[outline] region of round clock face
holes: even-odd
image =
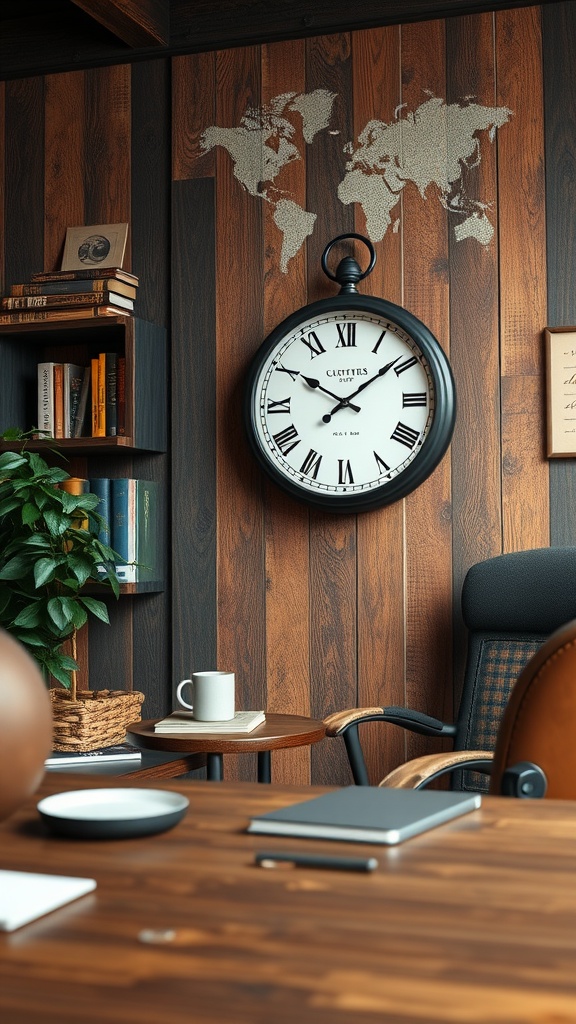
[[[451,440],[455,413],[454,387],[449,364],[436,340],[422,323],[402,308],[378,299],[348,295],[312,304],[289,317],[270,336],[258,352],[249,373],[245,413],[249,439],[259,462],[278,484],[294,496],[313,505],[337,511],[362,511],[398,500],[424,481],[440,460]]]

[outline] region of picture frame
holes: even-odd
[[[126,247],[128,231],[128,223],[120,224],[96,225],[67,227],[66,237],[61,267],[61,271],[69,271],[108,268],[122,268]]]
[[[576,457],[576,327],[545,328],[546,366],[547,445],[547,458],[563,458]]]

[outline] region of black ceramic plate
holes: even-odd
[[[49,829],[55,834],[83,839],[136,837],[164,831],[176,825],[183,817],[189,805],[188,799],[180,794],[169,791],[146,789],[110,788],[102,789],[68,791],[44,798],[36,805],[40,816]]]

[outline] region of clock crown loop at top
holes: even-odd
[[[338,235],[327,245],[322,255],[321,262],[322,269],[328,278],[340,284],[340,294],[348,294],[357,293],[357,283],[367,277],[373,269],[376,261],[376,254],[372,243],[362,235],[355,233]],[[332,248],[337,242],[351,238],[356,238],[365,244],[370,254],[370,263],[366,270],[362,271],[356,259],[351,256],[344,257],[339,264],[334,274],[328,269],[327,258]]]

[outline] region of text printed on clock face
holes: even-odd
[[[312,492],[335,493],[365,492],[379,487],[403,472],[418,454],[430,430],[434,414],[434,384],[429,365],[417,343],[404,330],[390,320],[366,311],[340,311],[303,322],[273,349],[263,364],[253,393],[260,399],[254,422],[262,443],[282,473]]]

